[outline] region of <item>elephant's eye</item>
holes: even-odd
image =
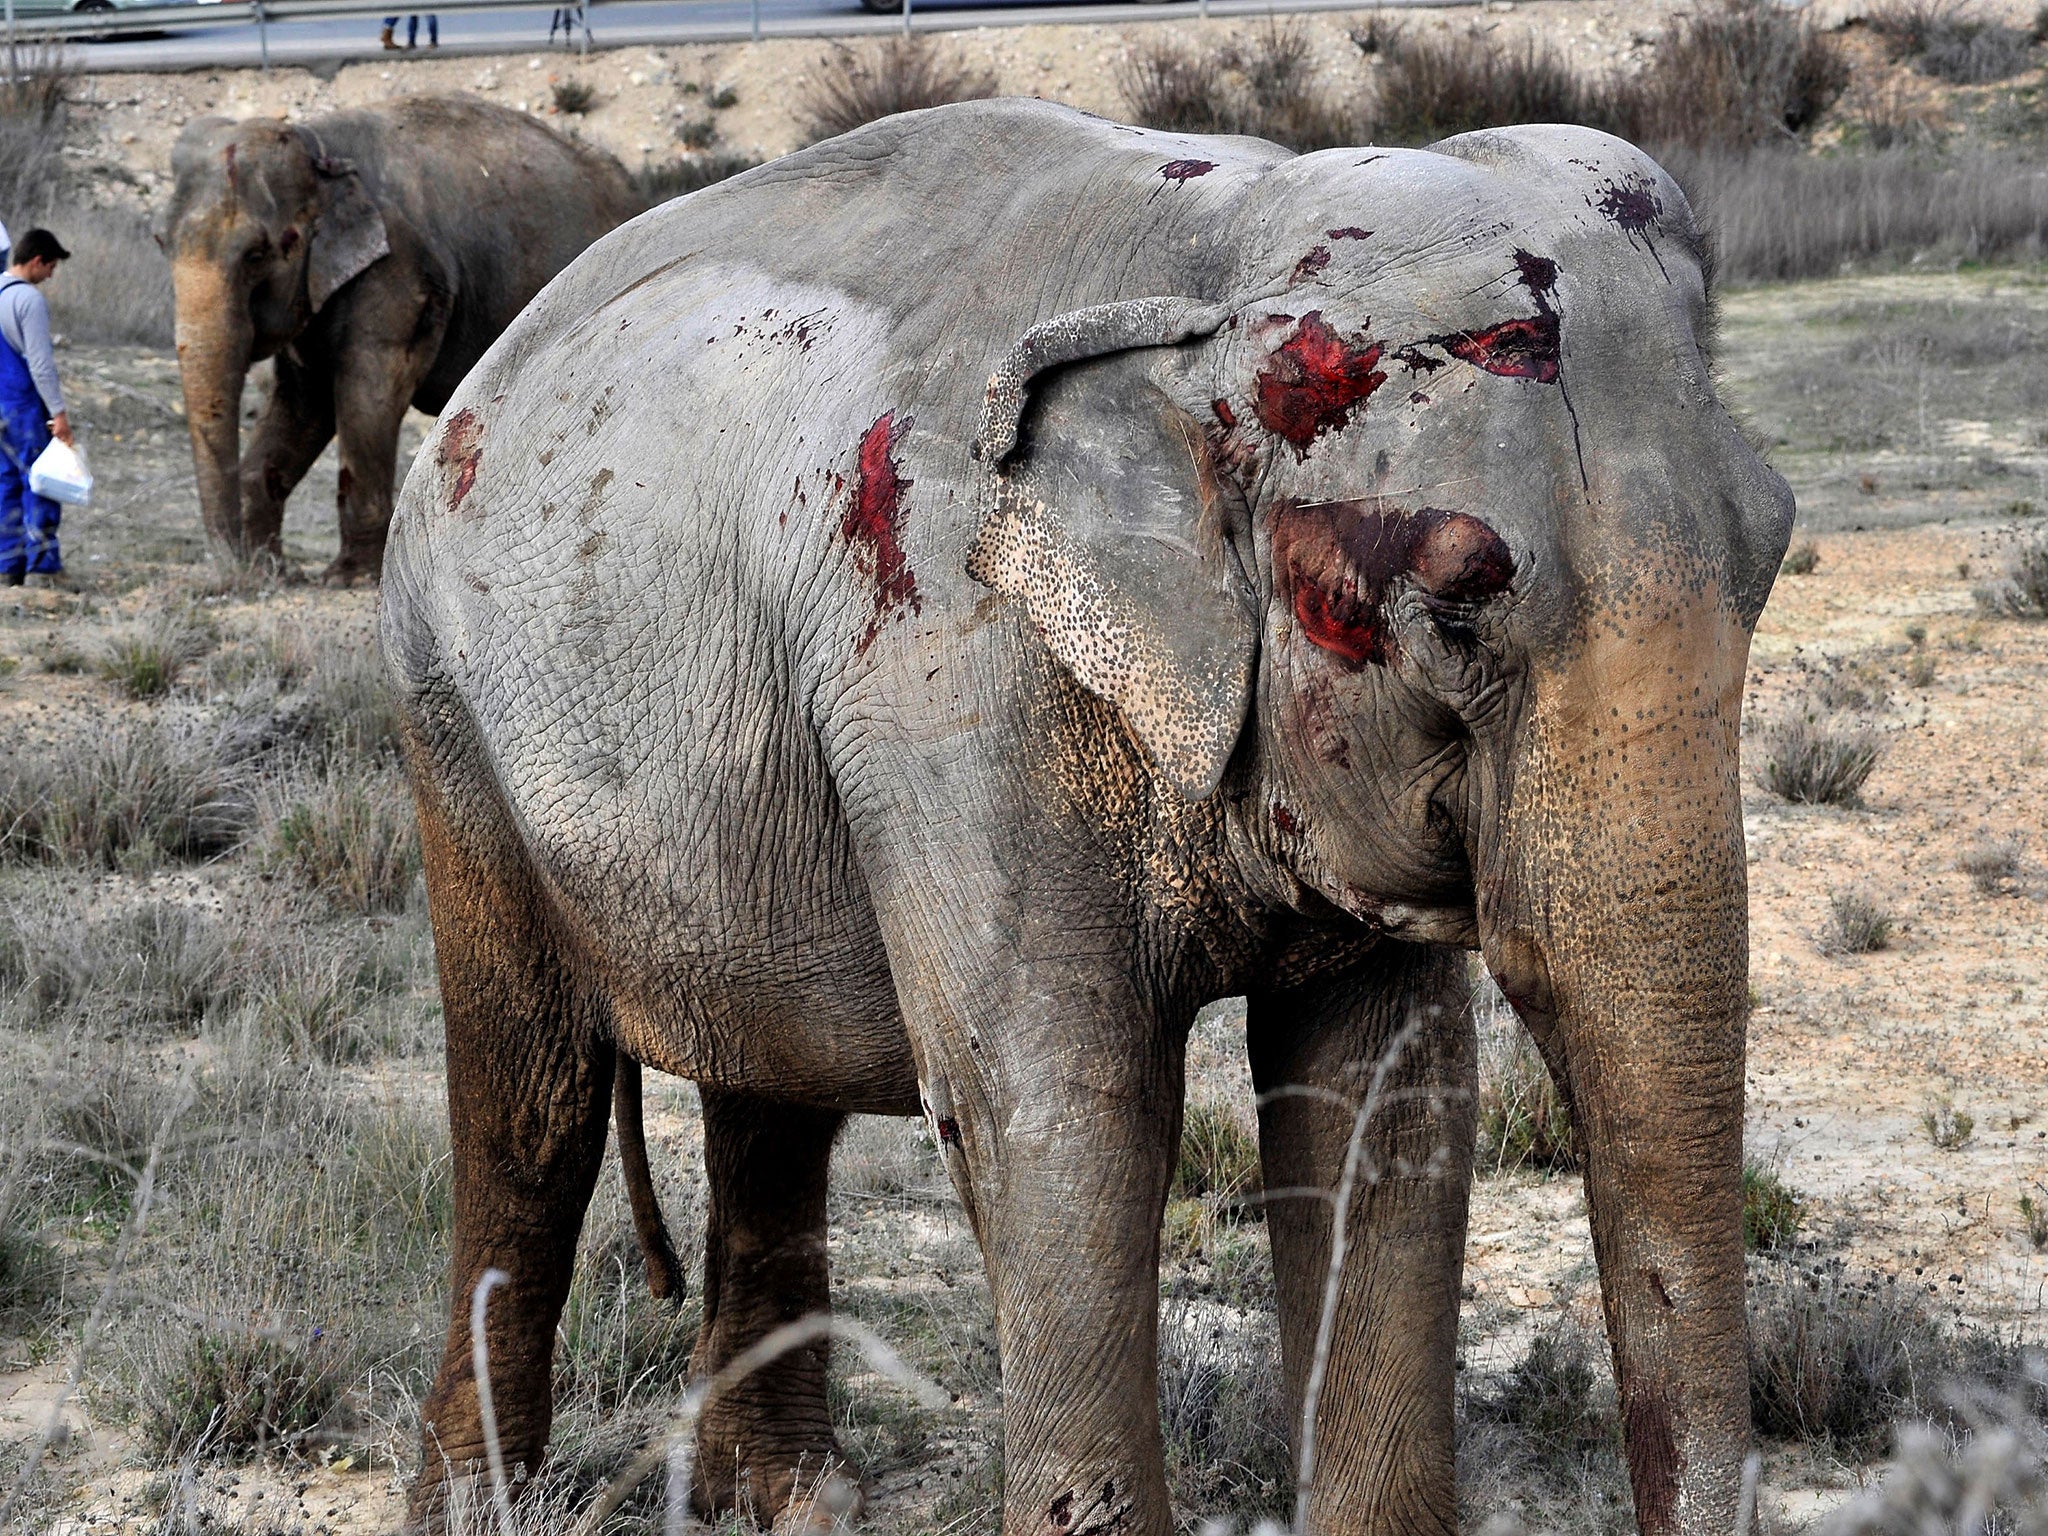
[[[253,266],[258,265],[267,260],[269,256],[269,246],[267,241],[260,241],[253,245],[244,253],[243,260],[245,265]]]

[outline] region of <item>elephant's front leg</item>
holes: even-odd
[[[1255,1084],[1261,1096],[1260,1132],[1283,1346],[1298,1469],[1311,1458],[1307,1530],[1319,1536],[1409,1536],[1457,1530],[1454,1460],[1454,1364],[1475,1120],[1475,1052],[1463,955],[1434,947],[1386,944],[1365,971],[1343,983],[1254,995],[1249,1002],[1248,1037]],[[1333,1213],[1364,1103],[1378,1075],[1380,1087],[1358,1145],[1333,1322],[1319,1351],[1332,1260]],[[1305,1399],[1317,1395],[1312,1436],[1304,1426]]]
[[[344,343],[336,376],[334,406],[340,462],[337,504],[341,548],[323,578],[343,585],[361,577],[379,578],[393,507],[398,442],[403,415],[435,362],[446,326],[446,306],[431,295],[391,294],[381,289],[364,295],[350,314],[357,326]]]
[[[240,471],[244,534],[249,553],[282,556],[281,528],[286,501],[335,434],[333,380],[324,359],[309,367],[287,354],[274,359],[272,388],[254,428]]]
[[[928,1113],[981,1245],[995,1306],[1004,1388],[1005,1536],[1168,1536],[1172,1523],[1165,1484],[1157,1396],[1158,1241],[1180,1122],[1184,1029],[1166,1028],[1126,974],[1012,960],[976,1000],[970,1015],[941,995],[909,1009]]]

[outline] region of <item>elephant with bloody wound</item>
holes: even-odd
[[[1318,1371],[1308,1529],[1399,1536],[1455,1530],[1453,1368],[1475,1119],[1465,951],[1476,948],[1540,1044],[1575,1118],[1639,1522],[1653,1536],[1731,1530],[1749,1438],[1740,1206],[1747,928],[1736,744],[1747,644],[1787,541],[1793,502],[1716,400],[1700,236],[1678,187],[1640,151],[1587,129],[1540,127],[1467,135],[1421,150],[1318,152],[1126,129],[1046,104],[991,101],[892,118],[704,191],[604,239],[540,296],[459,389],[405,485],[387,568],[382,640],[403,697],[443,987],[455,1174],[454,1304],[410,1517],[425,1526],[483,1452],[469,1334],[470,1293],[488,1267],[507,1272],[485,1327],[506,1459],[534,1467],[548,1438],[550,1358],[620,1055],[701,1085],[710,1209],[697,1373],[714,1371],[782,1321],[827,1306],[825,1174],[847,1112],[927,1115],[987,1262],[1004,1374],[1005,1536],[1170,1532],[1156,1396],[1157,1240],[1181,1123],[1186,1034],[1200,1004],[1244,992],[1267,1189],[1333,1191],[1374,1078],[1326,1356],[1315,1365],[1334,1202],[1281,1197],[1269,1211],[1287,1385],[1298,1416]],[[823,1349],[806,1349],[711,1399],[698,1425],[699,1505],[775,1511],[834,1448]]]
[[[463,98],[421,97],[309,120],[199,118],[182,131],[172,155],[176,186],[164,240],[173,262],[177,347],[205,530],[214,552],[238,559],[280,557],[284,502],[328,443],[338,436],[340,552],[327,574],[342,581],[379,574],[392,505],[399,426],[408,404],[437,413],[467,371],[540,288],[590,243],[645,207],[616,159],[561,137],[524,114]],[[274,358],[274,384],[244,454],[239,441],[241,391],[251,364]]]

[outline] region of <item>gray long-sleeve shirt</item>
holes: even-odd
[[[34,285],[18,279],[0,279],[0,338],[24,360],[50,417],[65,411],[54,355],[47,302]]]

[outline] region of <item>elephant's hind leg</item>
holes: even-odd
[[[841,1115],[705,1088],[702,1093],[709,1208],[703,1293],[704,1316],[692,1365],[694,1376],[709,1377],[778,1326],[830,1308],[826,1246],[826,1185],[830,1151]],[[699,1475],[694,1491],[700,1514],[747,1507],[765,1524],[777,1519],[798,1488],[840,1458],[827,1399],[828,1344],[821,1340],[788,1353],[711,1397],[699,1422]]]
[[[1399,1042],[1365,1133],[1363,1163],[1346,1225],[1347,1249],[1316,1414],[1313,1491],[1307,1528],[1324,1536],[1422,1536],[1457,1531],[1454,1467],[1454,1363],[1474,1131],[1475,1053],[1462,954],[1428,946],[1386,945],[1371,972],[1346,982],[1251,997],[1247,1036],[1260,1109],[1261,1158],[1267,1189],[1332,1191],[1340,1182],[1361,1104],[1383,1053]],[[1286,1378],[1299,1462],[1302,1408],[1312,1370],[1332,1248],[1332,1206],[1326,1199],[1282,1197],[1268,1205]]]
[[[604,1152],[614,1058],[601,1007],[576,981],[555,943],[541,898],[517,854],[488,855],[453,835],[430,785],[420,795],[422,839],[442,985],[453,1162],[454,1225],[451,1312],[443,1359],[422,1412],[423,1461],[410,1504],[408,1528],[440,1526],[451,1479],[476,1472],[487,1455],[469,1334],[472,1297],[479,1278],[494,1267],[510,1277],[489,1298],[486,1332],[489,1381],[506,1472],[537,1470],[550,1428],[554,1331],[568,1291],[580,1228]]]

